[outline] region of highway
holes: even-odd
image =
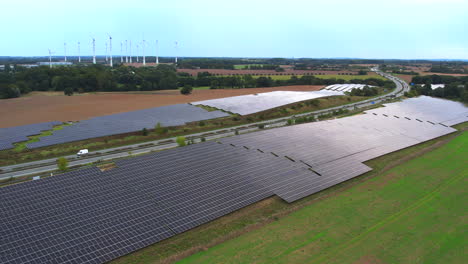
[[[392,92],[381,96],[358,102],[302,114],[298,115],[285,117],[233,127],[226,129],[220,129],[207,132],[198,133],[185,136],[187,140],[192,139],[198,143],[203,136],[207,140],[214,140],[220,138],[234,135],[237,130],[240,133],[247,133],[259,130],[258,125],[263,124],[267,128],[279,127],[287,124],[287,120],[292,118],[304,116],[313,116],[316,118],[321,115],[328,114],[343,109],[351,111],[367,107],[403,96],[404,93],[409,91],[410,87],[402,80],[396,77],[386,73],[380,72],[376,67],[371,70],[395,83],[397,87]],[[69,161],[69,166],[77,166],[89,164],[95,162],[110,160],[128,157],[133,155],[146,153],[176,147],[175,138],[168,138],[160,140],[147,142],[90,152],[89,155],[79,158],[75,155],[65,156]],[[0,167],[0,180],[31,175],[44,174],[57,170],[56,158],[48,159]]]

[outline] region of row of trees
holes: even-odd
[[[457,77],[453,76],[441,75],[428,75],[424,76],[416,76],[412,78],[412,83],[417,84],[424,84],[428,83],[435,84],[448,84],[458,82],[463,83],[467,83],[468,81],[468,76],[463,76]]]
[[[356,96],[375,96],[379,94],[379,91],[377,87],[370,87],[366,85],[366,86],[361,89],[352,89],[349,93],[349,95]]]
[[[412,81],[417,84],[412,87],[410,92],[405,94],[406,96],[411,97],[420,95],[424,95],[457,100],[468,103],[468,76],[459,77],[447,76],[432,75],[430,76],[419,76],[413,77]],[[445,87],[432,90],[431,84],[445,84]]]
[[[348,83],[343,79],[323,79],[312,76],[292,77],[286,80],[275,80],[270,77],[254,77],[250,75],[236,76],[214,76],[207,72],[201,72],[195,77],[185,73],[177,73],[175,68],[170,65],[160,65],[156,67],[144,67],[138,68],[119,65],[113,68],[102,65],[79,66],[69,67],[57,67],[51,68],[44,66],[27,69],[22,67],[13,67],[12,70],[0,72],[0,98],[13,98],[34,91],[63,91],[68,95],[75,93],[102,91],[143,91],[176,89],[181,87],[184,94],[191,93],[191,87],[204,87],[208,86],[213,89],[266,87],[292,85],[327,85],[339,83]],[[393,88],[393,82],[374,78],[363,79],[354,79],[347,82],[356,83]]]
[[[106,91],[119,91],[158,90],[177,89],[178,79],[175,68],[168,65],[160,65],[157,67],[145,67],[139,68],[123,66],[122,65],[112,68],[107,67],[103,65],[93,65],[89,66],[59,67],[51,68],[44,66],[27,69],[26,68],[18,67],[14,70],[0,72],[0,98],[12,98],[34,91],[62,91],[83,92]]]

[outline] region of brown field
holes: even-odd
[[[274,70],[239,70],[217,69],[177,69],[178,72],[183,72],[188,73],[193,76],[195,76],[201,72],[208,72],[215,75],[244,75],[248,74],[253,75],[310,75],[354,75],[358,73],[355,71],[325,71],[303,70],[299,70],[287,69],[283,72],[277,72]]]
[[[429,72],[419,72],[419,74],[423,76],[428,75],[437,75],[452,76],[456,76],[454,77],[461,76],[468,76],[468,74],[464,74],[450,73],[445,73]]]
[[[397,74],[397,78],[398,77],[402,79],[408,83],[411,83],[412,79],[415,75],[411,75]]]
[[[29,96],[18,98],[0,100],[0,109],[2,109],[2,115],[0,115],[0,128],[52,121],[74,121],[88,119],[93,117],[168,105],[176,104],[241,95],[275,91],[314,91],[323,88],[323,86],[304,85],[302,86],[289,86],[262,88],[234,89],[206,90],[194,90],[192,94],[187,96],[183,95],[177,90],[172,90],[145,92],[117,92],[105,93],[83,94],[71,96],[64,96],[63,93],[55,92],[34,92]]]

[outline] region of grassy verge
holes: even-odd
[[[245,116],[234,116],[190,123],[183,126],[169,128],[169,132],[162,134],[158,134],[154,132],[153,128],[148,128],[149,132],[148,136],[143,136],[141,131],[130,133],[91,139],[73,142],[34,149],[25,149],[25,143],[19,143],[23,146],[10,150],[0,151],[0,166],[8,165],[74,154],[79,149],[87,148],[93,151],[115,147],[117,147],[168,138],[219,129],[228,128],[233,126],[244,125],[254,122],[284,117],[292,115],[310,112],[369,99],[369,97],[351,96],[334,96],[310,100],[314,104],[306,103],[310,101],[296,103],[254,114]]]
[[[290,255],[310,256],[312,248],[307,250],[308,255],[301,253],[301,245],[315,247],[314,241],[333,243],[323,245],[329,247],[337,246],[372,227],[390,215],[403,208],[432,188],[437,188],[438,177],[432,177],[426,182],[426,174],[415,170],[434,163],[434,172],[443,176],[450,177],[438,170],[447,171],[444,165],[466,156],[466,131],[460,143],[460,131],[412,147],[377,158],[366,163],[373,171],[300,200],[292,204],[288,204],[277,197],[273,197],[242,209],[216,220],[113,261],[117,264],[132,263],[167,263],[201,252],[183,262],[216,263],[232,262],[239,263],[268,263],[268,255],[279,254],[279,260],[296,262],[301,260],[289,259]],[[420,161],[413,161],[401,166],[412,157],[418,156],[440,147],[455,138],[457,140],[450,143],[448,151],[446,146],[435,151],[430,161],[425,160],[420,166]],[[414,177],[412,181],[424,187],[412,196],[413,186],[406,181],[407,169],[414,170]],[[279,249],[269,245],[268,251],[262,247],[271,243],[279,247],[281,243],[274,243],[277,239],[285,246]],[[456,152],[447,156],[448,152],[464,150],[458,147],[462,141],[465,145],[465,154]],[[296,211],[299,219],[289,220],[289,214]],[[468,123],[457,125],[457,129],[464,130],[468,129]],[[350,229],[332,231],[335,225]],[[458,162],[458,166],[466,171],[466,163]],[[456,172],[457,167],[448,168],[449,173]],[[383,244],[375,242],[368,245],[376,247]],[[279,228],[287,233],[275,232],[275,228]],[[357,216],[348,223],[347,218]],[[391,194],[393,199],[384,199]],[[396,194],[391,190],[398,187]],[[314,215],[308,214],[309,210],[313,211]],[[379,214],[373,214],[374,210],[378,210]],[[307,263],[310,259],[306,258],[303,263]],[[392,262],[388,263],[408,263],[410,262]],[[208,247],[215,247],[207,251]],[[350,263],[346,259],[343,263]],[[411,188],[406,191],[404,187]],[[322,210],[327,215],[322,215]],[[394,240],[394,244],[400,240]],[[302,208],[307,211],[301,212]],[[224,241],[228,243],[219,244]]]

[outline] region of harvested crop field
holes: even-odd
[[[411,83],[412,82],[412,78],[416,75],[408,75],[400,74],[396,74],[396,76],[402,79],[408,83]]]
[[[87,119],[93,117],[124,112],[137,110],[161,106],[234,96],[276,91],[315,91],[323,88],[323,86],[304,85],[300,86],[289,86],[262,88],[236,89],[202,90],[194,90],[192,94],[187,96],[180,94],[178,90],[172,90],[145,92],[120,92],[85,94],[70,96],[64,96],[63,93],[47,92],[36,92],[29,96],[14,99],[0,100],[0,107],[3,113],[9,113],[0,115],[0,127],[7,127],[52,121],[74,121]]]

